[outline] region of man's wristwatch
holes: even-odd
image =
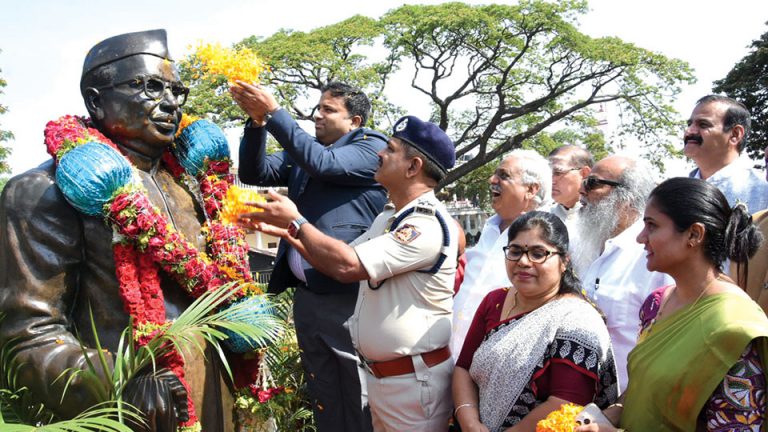
[[[287,230],[290,236],[294,238],[298,238],[298,235],[302,225],[308,222],[307,219],[301,216],[294,220],[288,225]]]

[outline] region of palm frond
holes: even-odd
[[[276,339],[285,329],[284,322],[268,311],[273,307],[269,301],[264,302],[265,313],[254,312],[252,303],[244,302],[234,304],[223,310],[219,310],[224,303],[242,288],[233,283],[206,293],[197,299],[162,332],[160,332],[145,345],[135,349],[133,342],[132,324],[122,333],[114,360],[114,364],[106,392],[99,389],[94,389],[102,401],[113,400],[121,400],[124,386],[137,372],[150,368],[154,371],[157,369],[157,359],[168,353],[172,349],[178,350],[181,355],[194,349],[202,353],[204,348],[200,341],[204,340],[213,346],[230,376],[231,372],[219,343],[228,337],[221,329],[228,329],[258,344],[266,345],[267,341]],[[95,363],[88,362],[87,368],[80,370],[68,370],[69,377],[78,376],[90,385],[95,380],[99,379]],[[99,354],[100,366],[106,364],[105,356]],[[98,336],[94,325],[94,339],[99,349]],[[250,317],[247,323],[243,320],[244,316]]]
[[[103,404],[100,404],[88,410],[72,419],[44,425],[9,424],[4,422],[0,417],[0,430],[7,432],[26,432],[30,431],[43,432],[132,432],[131,428],[117,420],[118,416],[118,409]],[[122,413],[137,421],[142,421],[141,417],[134,410]]]
[[[7,399],[18,402],[21,397],[11,389],[19,366],[7,360],[14,357],[15,352],[12,344],[5,344],[0,351],[0,360],[4,373],[0,375],[0,420],[0,430],[10,432],[14,431],[75,432],[88,431],[129,432],[130,428],[123,424],[127,417],[139,419],[134,408],[122,401],[123,390],[134,375],[149,368],[156,372],[158,359],[174,348],[182,355],[191,350],[204,351],[203,340],[213,346],[231,379],[231,372],[220,343],[229,337],[223,330],[232,331],[261,347],[285,333],[285,322],[276,315],[270,301],[258,302],[263,309],[255,308],[254,303],[242,302],[224,307],[226,301],[241,289],[233,283],[205,294],[196,300],[174,321],[143,346],[136,348],[134,343],[133,322],[122,333],[111,365],[99,340],[96,324],[92,312],[90,316],[96,356],[80,341],[86,360],[85,369],[68,369],[58,379],[66,380],[64,396],[75,378],[81,380],[101,404],[71,420],[43,425],[52,421],[54,417],[42,418],[46,410],[40,404],[40,411],[34,415],[20,415],[11,409]],[[27,424],[5,423],[20,421]]]

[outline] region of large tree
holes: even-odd
[[[745,104],[752,114],[752,133],[748,139],[746,148],[749,156],[753,158],[759,158],[763,156],[763,150],[768,144],[768,31],[758,39],[752,42],[750,52],[735,65],[725,78],[714,82],[713,92],[723,93]]]
[[[471,6],[459,2],[430,6],[408,5],[392,10],[378,20],[358,16],[305,33],[283,30],[265,39],[252,37],[241,42],[262,54],[272,68],[269,79],[286,106],[300,118],[309,118],[317,96],[306,93],[333,79],[353,82],[372,95],[375,102],[374,126],[386,131],[399,114],[409,109],[394,106],[386,96],[407,93],[407,100],[432,106],[431,120],[447,131],[456,143],[457,154],[464,162],[450,171],[446,185],[498,159],[500,155],[528,143],[544,153],[539,144],[558,141],[556,130],[566,128],[577,135],[594,136],[597,132],[595,114],[600,104],[615,103],[619,108],[622,134],[638,137],[657,160],[675,151],[668,136],[676,134],[680,122],[671,105],[682,84],[694,81],[689,65],[614,38],[592,38],[578,31],[576,18],[587,11],[586,1],[563,1],[555,4],[537,0],[523,1],[516,5]],[[394,88],[395,73],[408,75],[411,87]],[[194,94],[190,105],[209,100],[215,91]],[[533,138],[546,129],[553,141]],[[221,120],[235,120],[242,115],[235,111]]]
[[[320,94],[315,92],[331,81],[338,80],[352,83],[363,89],[372,100],[377,122],[370,125],[389,124],[386,120],[399,113],[398,109],[387,102],[382,92],[391,72],[395,70],[396,59],[386,56],[377,62],[372,62],[362,51],[373,46],[375,39],[382,35],[383,28],[375,19],[359,16],[354,16],[339,23],[319,28],[307,33],[284,28],[267,38],[252,36],[235,45],[250,48],[263,57],[270,69],[267,78],[272,89],[285,107],[289,107],[298,120],[312,120],[314,106]],[[223,76],[213,81],[201,79],[197,71],[199,64],[193,55],[181,63],[182,76],[192,88],[185,112],[200,116],[208,116],[224,125],[243,120],[244,114],[225,93],[227,82]]]

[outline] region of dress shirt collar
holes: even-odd
[[[638,218],[635,222],[618,235],[607,240],[605,244],[606,245],[605,249],[607,250],[609,245],[624,249],[633,247],[637,244],[636,239],[638,234],[642,231],[644,225],[642,218]]]

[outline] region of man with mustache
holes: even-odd
[[[377,153],[386,146],[386,136],[365,127],[372,106],[366,95],[352,86],[337,82],[329,83],[321,89],[321,96],[315,112],[315,137],[305,132],[286,110],[281,108],[273,96],[260,86],[239,82],[230,88],[233,98],[249,116],[240,145],[239,176],[244,183],[265,186],[288,186],[288,197],[296,202],[301,214],[323,233],[348,243],[366,231],[387,200],[385,189],[373,178],[379,163]],[[319,431],[365,431],[371,429],[371,421],[365,399],[364,381],[349,333],[342,325],[353,314],[358,288],[358,283],[343,283],[316,270],[286,241],[281,241],[269,285],[269,293],[279,293],[290,287],[297,287],[294,297],[294,319],[302,362],[313,404],[314,417]],[[283,150],[270,155],[266,154],[267,131],[277,140]]]
[[[451,337],[451,348],[454,358],[457,359],[475,313],[483,298],[491,291],[498,288],[509,286],[510,282],[507,276],[503,248],[507,242],[507,229],[515,219],[523,213],[551,206],[550,196],[552,176],[547,160],[534,151],[518,149],[507,154],[489,180],[493,208],[496,214],[487,220],[476,245],[466,252],[467,263],[465,267],[464,279],[454,299],[453,330]]]
[[[35,402],[42,402],[60,418],[70,418],[95,404],[93,390],[79,377],[70,383],[60,377],[68,368],[85,369],[87,360],[99,365],[89,314],[91,310],[101,346],[114,352],[130,317],[124,310],[113,252],[113,232],[100,216],[90,216],[79,212],[66,201],[55,180],[57,165],[51,160],[8,181],[0,202],[0,310],[5,316],[0,322],[0,346],[15,346],[21,367],[17,384],[27,386]],[[179,184],[161,162],[161,156],[174,139],[188,92],[168,51],[166,30],[150,30],[111,37],[95,45],[85,57],[79,88],[94,126],[115,143],[131,162],[151,202],[199,250],[205,250],[205,237],[199,234],[204,216],[200,206],[190,192]],[[123,394],[124,400],[144,411],[147,427],[134,426],[134,430],[176,432],[178,421],[187,419],[186,392],[177,377],[166,370],[156,374],[146,369],[130,381]],[[221,366],[216,363],[216,354],[208,349],[209,362],[196,350],[186,354],[186,379],[204,431],[233,431],[232,396],[221,380]],[[193,302],[183,288],[171,278],[163,276],[161,282],[167,318],[173,320]],[[81,347],[76,335],[83,339],[85,347]]]
[[[572,248],[572,260],[586,292],[595,302],[606,316],[608,329],[613,345],[620,386],[623,392],[627,384],[627,355],[635,345],[640,324],[639,311],[643,302],[653,290],[672,282],[669,276],[661,273],[649,272],[646,268],[646,252],[636,240],[644,225],[642,219],[647,197],[655,185],[651,175],[652,170],[647,162],[620,156],[610,156],[595,164],[590,175],[586,177],[580,190],[582,207],[577,220],[576,241]]]
[[[745,202],[752,213],[768,208],[768,183],[759,172],[751,167],[751,162],[740,160],[739,156],[747,143],[751,127],[750,113],[743,104],[726,96],[708,95],[698,100],[688,122],[684,135],[684,154],[695,162],[697,168],[690,173],[690,177],[703,179],[719,188],[733,207],[739,201]]]

